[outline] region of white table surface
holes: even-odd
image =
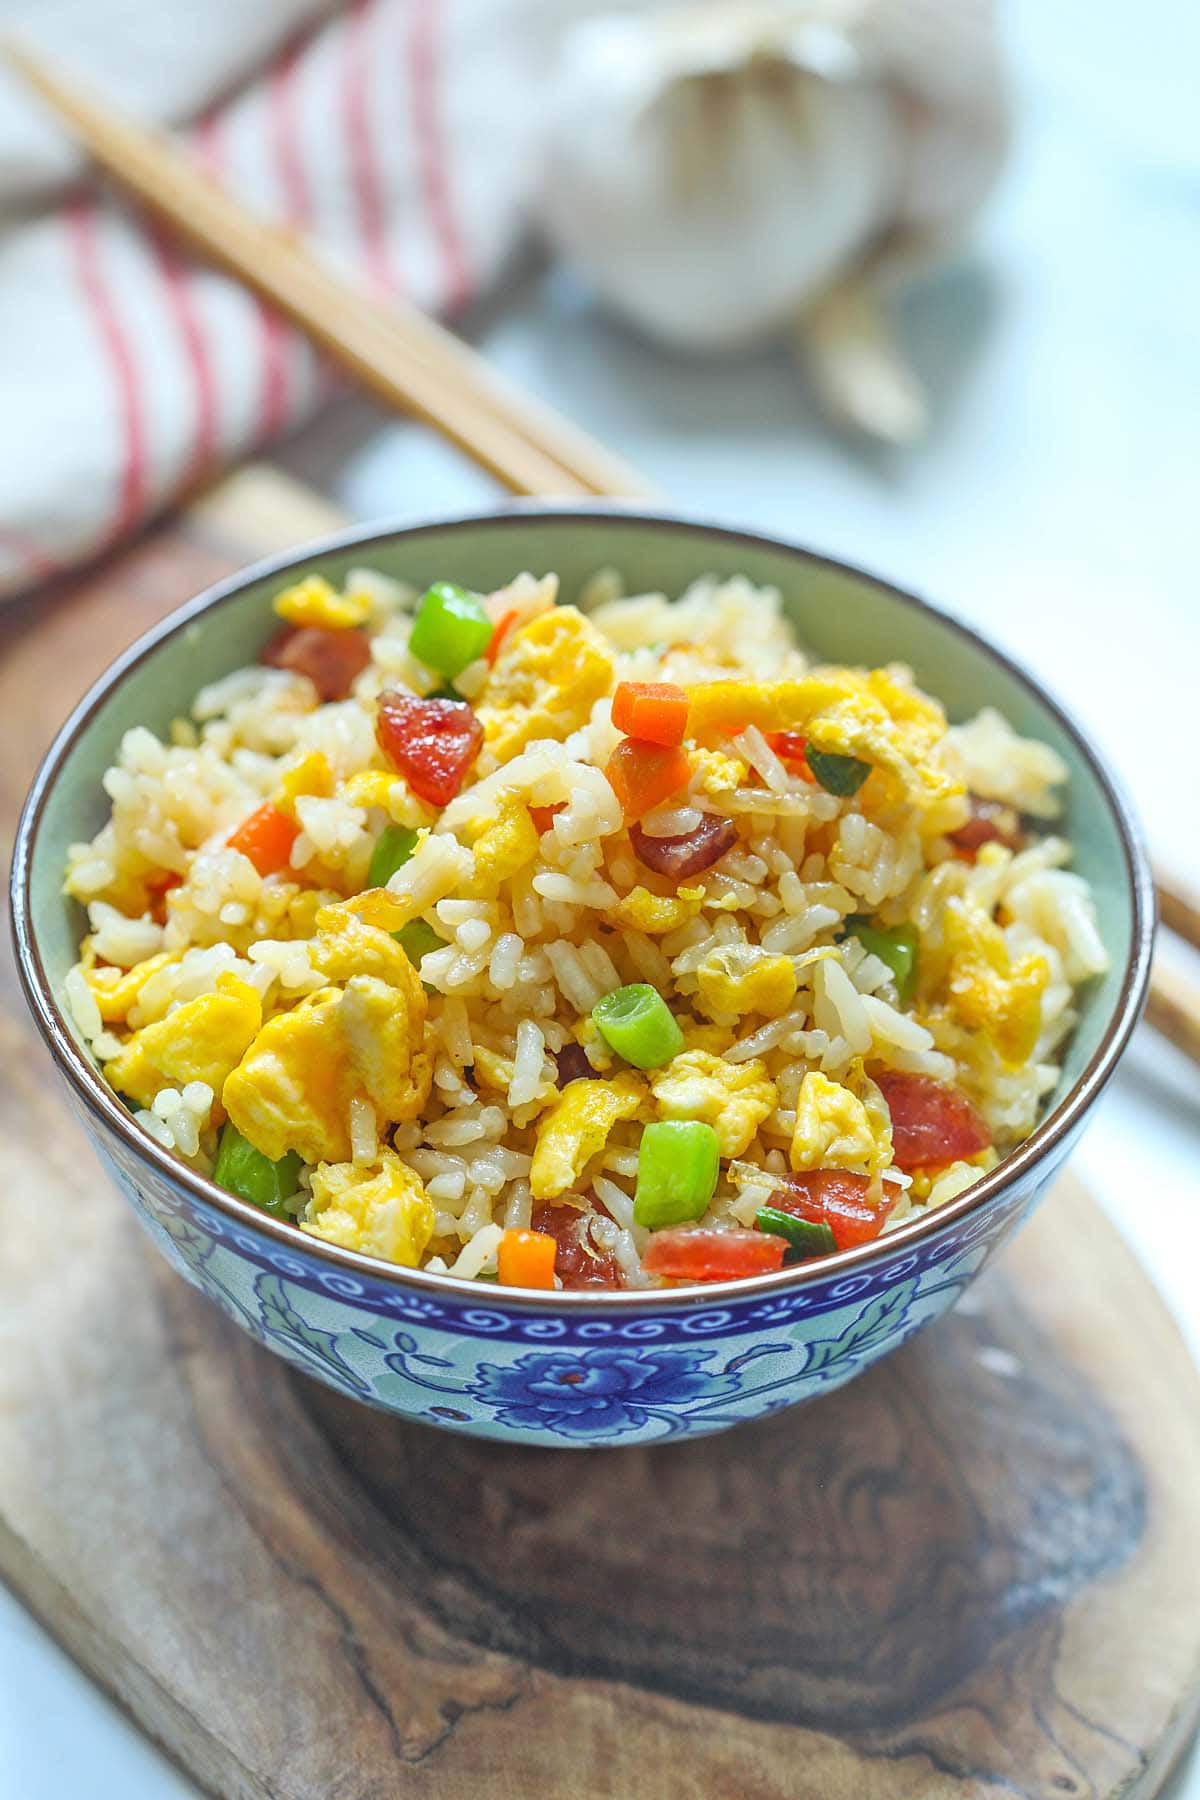
[[[532,281],[481,335],[494,360],[633,459],[683,506],[795,537],[943,599],[1024,655],[1091,728],[1129,784],[1154,844],[1200,885],[1196,754],[1183,746],[1182,722],[1196,717],[1198,666],[1200,311],[1200,141],[1194,83],[1200,60],[1200,11],[1191,0],[1015,0],[1006,13],[1020,89],[1021,133],[1011,168],[965,265],[944,275],[909,308],[908,335],[935,396],[936,423],[925,445],[908,455],[867,454],[834,439],[813,415],[786,357],[766,354],[715,365],[665,357],[606,320],[562,277]],[[1195,1071],[1143,1028],[1077,1154],[1076,1166],[1130,1238],[1200,1356],[1200,1090]],[[166,1800],[196,1792],[0,1588],[0,1794],[7,1800]],[[491,486],[426,435],[347,400],[290,447],[285,460],[360,516],[425,514],[488,502]],[[1200,1758],[1193,1752],[1170,1785],[1171,1800],[1200,1800]]]

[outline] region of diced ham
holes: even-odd
[[[811,1222],[827,1224],[832,1231],[837,1248],[843,1250],[871,1241],[879,1235],[887,1218],[887,1206],[873,1206],[867,1198],[871,1183],[867,1177],[842,1169],[823,1169],[777,1176],[781,1184],[768,1203],[771,1208]]]
[[[456,797],[483,743],[483,729],[468,703],[446,699],[421,699],[389,690],[379,696],[376,733],[381,749],[407,781],[415,795],[434,806],[443,807]]]
[[[680,882],[713,866],[736,844],[738,836],[734,820],[713,814],[704,814],[699,825],[688,833],[667,837],[654,837],[637,825],[630,827],[630,840],[636,856],[647,867],[675,882]]]
[[[558,1205],[544,1205],[535,1209],[531,1221],[531,1230],[553,1236],[557,1245],[554,1269],[564,1289],[617,1288],[622,1285],[620,1266],[611,1252],[603,1249],[594,1240],[591,1227],[596,1213],[584,1213],[573,1207]]]
[[[891,1113],[894,1162],[904,1171],[941,1168],[953,1162],[972,1157],[991,1145],[991,1131],[968,1097],[955,1087],[923,1075],[885,1071],[876,1073],[875,1080]]]
[[[696,1228],[675,1228],[654,1232],[641,1259],[647,1273],[674,1280],[702,1281],[744,1278],[782,1268],[786,1245],[783,1239],[752,1230]]]
[[[265,665],[289,670],[311,680],[323,702],[347,699],[354,681],[371,660],[370,643],[365,633],[357,628],[286,627],[272,637],[260,655],[259,661]]]

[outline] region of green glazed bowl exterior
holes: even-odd
[[[14,933],[26,996],[95,1145],[144,1227],[176,1268],[264,1344],[345,1394],[434,1425],[531,1444],[586,1446],[637,1443],[719,1430],[840,1385],[952,1305],[1008,1232],[1029,1212],[1075,1139],[1127,1042],[1145,997],[1154,916],[1151,881],[1131,812],[1094,750],[1043,687],[970,628],[876,578],[777,540],[671,516],[650,516],[610,505],[559,509],[539,503],[406,528],[354,530],[245,572],[198,597],[133,646],[81,702],[51,746],[22,815],[11,881]],[[489,591],[522,569],[558,571],[567,602],[599,567],[615,566],[632,589],[679,593],[695,576],[741,576],[778,587],[801,640],[829,660],[872,664],[901,659],[956,719],[993,704],[1022,732],[1051,743],[1071,769],[1066,829],[1075,844],[1075,865],[1091,884],[1112,969],[1086,989],[1058,1089],[1034,1135],[959,1199],[863,1248],[747,1281],[672,1292],[522,1293],[389,1266],[304,1236],[194,1174],[136,1129],[91,1062],[61,998],[83,926],[80,909],[60,892],[67,845],[95,833],[107,813],[101,780],[124,731],[139,723],[160,731],[187,708],[198,687],[253,659],[274,626],[269,600],[294,572],[317,569],[337,583],[352,567],[367,565],[421,587],[440,577]]]

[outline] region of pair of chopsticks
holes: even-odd
[[[648,497],[652,491],[642,477],[577,427],[507,384],[466,344],[413,307],[394,300],[386,311],[357,292],[309,252],[295,236],[252,215],[195,167],[184,151],[166,135],[136,125],[20,43],[7,39],[0,46],[0,54],[87,146],[94,159],[204,257],[251,287],[301,330],[370,393],[430,425],[513,492],[522,495]]]
[[[202,255],[243,282],[287,317],[370,394],[424,421],[515,493],[534,496],[647,497],[652,491],[641,476],[571,423],[505,382],[469,347],[419,311],[395,301],[385,312],[321,263],[295,236],[259,220],[196,169],[182,149],[168,137],[132,123],[25,47],[8,40],[0,46],[0,53],[86,145],[96,162]],[[1195,1062],[1200,1064],[1200,989],[1156,964],[1151,981],[1147,1020]],[[1156,882],[1163,926],[1200,949],[1200,901],[1158,874]]]

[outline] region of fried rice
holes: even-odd
[[[559,604],[556,577],[524,575],[474,603],[488,643],[452,680],[409,650],[420,595],[374,571],[353,570],[338,593],[312,576],[275,597],[283,626],[257,663],[202,689],[163,739],[144,726],[127,731],[103,783],[112,814],[93,841],[71,847],[65,890],[85,907],[89,925],[65,991],[79,1030],[141,1129],[196,1170],[221,1177],[223,1139],[281,1171],[272,1208],[303,1232],[405,1265],[518,1284],[631,1288],[761,1267],[738,1256],[783,1213],[827,1228],[781,1242],[788,1259],[857,1243],[956,1196],[1030,1132],[1057,1081],[1080,986],[1108,966],[1089,893],[1058,830],[1066,769],[1054,749],[1018,735],[992,708],[954,726],[902,665],[859,671],[816,663],[796,643],[777,592],[737,580],[699,579],[679,597],[624,593],[618,575],[601,572],[573,605]],[[643,1134],[673,1120],[714,1133],[719,1173],[683,1218],[655,1213]],[[632,986],[666,1007],[673,1054],[639,1068],[601,1029],[605,997]],[[683,724],[678,746],[647,745],[613,725],[613,696],[622,685],[635,696],[661,691]],[[383,885],[368,885],[381,841],[408,848]],[[686,1233],[707,1252],[673,1261],[662,1247]],[[554,1242],[541,1261],[517,1254],[534,1235]]]

